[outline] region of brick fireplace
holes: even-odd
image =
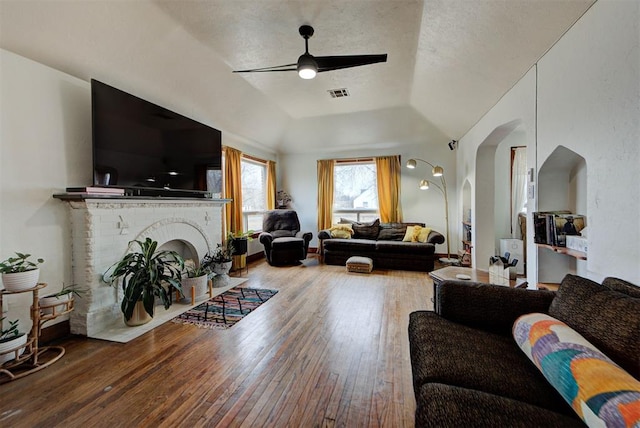
[[[80,200],[67,200],[71,222],[73,283],[87,290],[76,302],[70,318],[71,332],[91,337],[115,323],[123,323],[120,305],[122,297],[121,289],[102,282],[102,274],[132,248],[138,247],[129,245],[129,241],[150,238],[158,242],[159,247],[180,251],[183,256],[199,260],[222,240],[222,216],[225,200],[178,199],[174,200],[146,199],[84,199]]]

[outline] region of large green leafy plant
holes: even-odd
[[[155,297],[159,297],[166,310],[171,306],[170,285],[182,293],[181,282],[181,274],[184,268],[184,259],[174,251],[157,251],[157,242],[147,238],[144,242],[136,240],[132,241],[140,247],[140,252],[129,252],[118,262],[111,266],[103,276],[103,280],[108,283],[120,278],[124,296],[121,306],[122,311],[126,320],[130,320],[138,301],[142,301],[146,312],[152,317],[155,301]]]

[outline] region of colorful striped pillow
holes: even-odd
[[[640,427],[640,382],[621,368],[575,331],[562,322],[546,314],[534,313],[519,317],[513,325],[513,334],[516,341],[525,354],[532,360],[545,377],[572,407],[589,427]]]

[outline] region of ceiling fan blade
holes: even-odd
[[[357,55],[335,56],[316,56],[314,58],[318,65],[318,72],[328,71],[361,66],[366,65],[383,62],[387,62],[387,54],[377,54],[375,55]]]
[[[241,70],[235,70],[231,72],[235,73],[241,73],[264,72],[272,72],[297,70],[297,63],[288,64],[284,65],[267,67],[253,69]]]

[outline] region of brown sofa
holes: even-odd
[[[372,258],[374,268],[397,269],[428,272],[434,270],[435,250],[435,245],[444,243],[445,239],[443,235],[435,231],[431,231],[425,243],[417,242],[403,242],[407,226],[419,226],[424,227],[425,223],[381,223],[377,220],[370,223],[359,223],[351,222],[355,233],[351,239],[333,238],[329,230],[323,230],[318,233],[324,262],[333,265],[344,265],[350,256],[360,256]]]
[[[563,427],[584,426],[583,422],[517,345],[511,332],[515,320],[522,315],[535,312],[547,314],[563,322],[576,331],[636,379],[640,379],[640,288],[619,279],[608,278],[601,284],[573,275],[566,275],[558,291],[516,289],[494,285],[446,280],[436,287],[437,311],[418,311],[410,314],[409,337],[414,389],[417,407],[415,417],[415,427],[456,427],[460,426],[489,427],[501,426],[518,427]]]

